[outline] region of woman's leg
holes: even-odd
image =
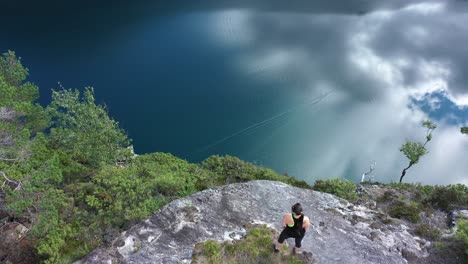
[[[295,246],[294,251],[295,253],[299,253],[301,252],[300,247],[301,249],[301,244],[303,237],[304,239],[305,234],[305,230],[300,233],[300,236],[295,237]]]
[[[280,235],[277,241],[275,241],[275,250],[279,250],[281,246],[285,239],[289,238],[289,236],[286,230],[287,229],[283,229],[283,230]]]

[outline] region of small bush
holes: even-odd
[[[377,198],[377,202],[383,203],[387,202],[391,202],[398,197],[393,190],[386,190],[383,195]]]
[[[455,236],[447,237],[433,243],[435,249],[430,252],[431,256],[431,259],[436,261],[433,263],[468,263],[468,249],[467,232],[466,225],[466,219],[464,224],[460,221],[457,226],[458,230]],[[460,224],[466,226],[460,228]]]
[[[386,185],[394,189],[408,192],[412,194],[413,194],[413,199],[420,202],[427,200],[431,195],[433,193],[434,187],[434,186],[427,185],[423,185],[420,183],[390,183]]]
[[[221,253],[222,246],[217,242],[212,240],[208,240],[210,241],[206,241],[203,246],[203,253],[207,258],[209,261],[209,263],[219,263],[219,256]]]
[[[467,257],[468,259],[468,220],[460,220],[457,224],[457,228],[456,239],[460,241],[464,244],[465,252],[465,257]]]
[[[415,223],[419,222],[421,219],[419,215],[420,211],[418,203],[414,202],[401,200],[398,200],[392,204],[389,209],[388,213],[393,217],[399,218],[403,218]]]
[[[451,210],[457,206],[464,206],[468,205],[468,186],[461,184],[455,184],[457,185],[439,186],[435,186],[433,191],[430,196],[426,201],[436,207],[447,211]]]
[[[421,224],[416,227],[415,232],[418,235],[424,238],[431,240],[436,240],[440,238],[441,234],[440,230],[431,226],[427,224]]]
[[[305,181],[298,180],[292,177],[278,174],[274,171],[270,169],[257,166],[251,163],[240,160],[239,158],[227,155],[223,157],[215,155],[208,158],[201,163],[201,168],[210,171],[216,175],[216,179],[222,182],[219,184],[225,184],[250,181],[251,180],[265,180],[280,181],[301,188],[311,188]]]
[[[230,156],[228,155],[224,157],[219,156],[215,155],[210,157],[201,163],[202,167],[211,171],[219,175],[222,175],[226,183],[242,182],[252,180],[254,179],[253,174],[254,176],[255,167],[254,165],[243,161],[236,157]]]
[[[426,210],[439,209],[446,211],[450,211],[456,208],[465,207],[468,205],[468,186],[461,184],[442,186],[437,186],[423,185],[419,183],[414,184],[410,183],[390,183],[385,185],[385,186],[402,191],[410,198],[426,207]],[[390,201],[395,198],[390,195],[390,193],[386,193],[377,200],[381,202],[386,201]]]
[[[333,194],[339,197],[347,200],[350,202],[355,202],[358,198],[356,191],[356,184],[350,181],[338,178],[322,180],[317,180],[312,188],[317,191],[325,192],[328,193]]]

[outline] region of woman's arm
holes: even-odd
[[[282,225],[283,230],[286,226],[287,224],[287,215],[286,213],[283,217],[282,224]]]
[[[303,224],[303,228],[307,231],[310,227],[310,220],[306,215],[304,218]]]
[[[294,220],[292,218],[291,214],[287,213],[285,214],[284,214],[282,223],[282,227],[283,229],[286,228],[287,225],[292,225],[294,224]]]

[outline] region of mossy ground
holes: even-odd
[[[240,240],[229,242],[219,242],[210,240],[197,244],[195,247],[192,262],[198,264],[204,264],[227,263],[232,264],[236,263],[255,264],[261,263],[276,264],[298,264],[305,263],[301,258],[295,255],[291,254],[291,250],[284,245],[279,253],[273,253],[273,241],[278,235],[277,231],[264,225],[247,226],[248,231],[246,236]]]

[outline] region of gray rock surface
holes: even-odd
[[[152,216],[143,222],[134,226],[116,239],[111,248],[98,248],[76,263],[82,264],[91,263],[190,263],[194,246],[196,243],[212,239],[221,241],[241,238],[245,233],[244,225],[262,223],[275,228],[279,231],[283,214],[289,212],[292,204],[299,202],[303,204],[305,214],[310,217],[312,224],[303,241],[303,249],[312,253],[318,263],[404,263],[423,262],[428,254],[426,248],[429,243],[408,233],[407,228],[404,224],[383,225],[379,222],[383,214],[365,206],[353,206],[346,201],[329,194],[293,187],[280,182],[266,181],[253,181],[248,183],[233,184],[203,191],[174,201],[160,209]],[[294,246],[291,238],[290,247]]]

